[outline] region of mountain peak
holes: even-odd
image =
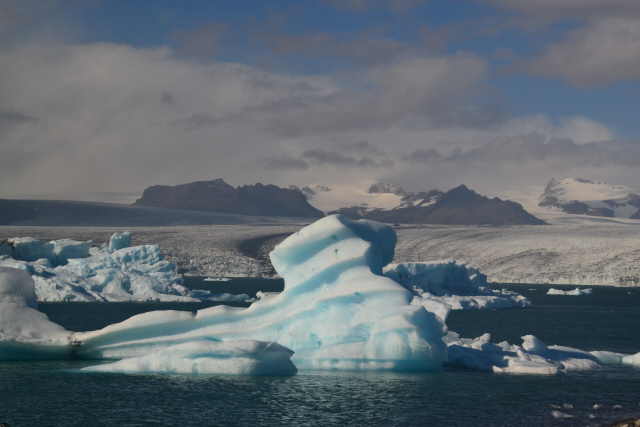
[[[596,216],[634,218],[640,215],[640,197],[632,188],[622,185],[613,185],[588,179],[567,177],[560,179],[551,178],[539,200],[539,206],[557,208],[566,213]]]
[[[258,216],[297,217],[315,218],[320,217],[324,214],[310,205],[301,191],[284,188],[269,184],[258,183],[253,185],[246,185],[235,188],[227,183],[221,178],[208,181],[200,181],[174,186],[153,186],[145,189],[141,198],[136,201],[134,205],[176,209],[218,212]]]

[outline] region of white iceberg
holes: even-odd
[[[576,288],[572,290],[563,290],[552,288],[550,288],[546,294],[549,295],[573,296],[589,295],[593,292],[591,288]]]
[[[230,302],[243,302],[251,300],[248,295],[214,294],[208,291],[200,290],[191,291],[182,285],[182,278],[177,272],[177,267],[162,256],[158,245],[143,245],[130,247],[131,237],[130,232],[114,233],[105,247],[90,247],[90,242],[80,242],[67,239],[45,242],[27,237],[8,239],[2,249],[4,255],[0,257],[0,266],[23,270],[31,274],[34,280],[37,299],[42,302],[72,301],[81,302],[101,301],[106,302],[135,301],[168,301],[195,302],[203,300]]]
[[[522,337],[523,345],[516,345],[505,342],[496,344],[491,342],[491,335],[487,333],[475,339],[460,338],[458,334],[450,331],[445,339],[448,346],[448,365],[483,371],[491,371],[495,373],[551,375],[573,371],[580,371],[597,369],[605,365],[621,365],[640,366],[640,353],[633,355],[603,351],[586,351],[570,347],[555,345],[548,346],[536,337],[532,335],[526,335]]]
[[[38,311],[33,282],[29,274],[21,270],[0,267],[0,360],[21,360],[66,358],[71,354],[70,339],[70,333],[60,326],[50,321],[46,315]]]
[[[529,306],[530,302],[523,296],[508,290],[495,290],[490,288],[484,275],[477,269],[452,261],[441,261],[428,263],[404,263],[388,265],[385,269],[385,276],[391,278],[416,294],[420,303],[433,312],[435,303],[443,304],[450,310],[479,309],[492,309]]]
[[[120,249],[127,248],[131,246],[131,232],[121,232],[119,233],[115,233],[110,237],[108,245],[108,252],[112,252],[116,251]]]

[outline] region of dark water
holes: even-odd
[[[466,337],[475,337],[490,331],[495,342],[506,340],[513,343],[520,343],[519,337],[526,333],[535,335],[546,343],[570,346],[588,350],[605,350],[629,353],[640,352],[640,288],[591,287],[592,295],[571,296],[545,295],[550,286],[526,285],[501,285],[496,287],[511,289],[527,297],[532,303],[531,308],[523,309],[464,311],[451,312],[447,322],[448,327]],[[557,289],[575,289],[575,286],[552,286]]]
[[[609,368],[592,372],[553,376],[507,376],[456,370],[421,374],[302,372],[293,377],[269,377],[90,374],[76,372],[88,362],[44,362],[40,363],[0,363],[0,422],[9,422],[13,426],[130,426],[289,425],[320,426],[336,425],[397,426],[472,426],[605,425],[615,419],[640,415],[640,370],[632,368]],[[506,338],[515,342],[525,333],[533,333],[548,342],[588,349],[604,349],[631,352],[640,352],[640,291],[611,288],[595,288],[592,296],[569,297],[544,295],[548,287],[519,287],[534,303],[533,308],[496,311],[454,312],[448,326],[466,336],[475,336],[490,330],[498,340]],[[67,304],[44,304],[42,308],[53,319],[72,329],[93,329],[95,325],[110,323],[130,314],[160,308],[197,310],[194,304]],[[573,409],[560,409],[576,418],[560,421],[551,416],[554,405],[572,404]],[[213,286],[232,287],[235,282],[216,283],[206,282],[201,286]],[[593,403],[603,404],[603,409],[592,410]]]

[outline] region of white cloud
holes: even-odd
[[[566,18],[577,19],[582,19],[592,17],[617,16],[622,16],[627,17],[631,15],[640,16],[640,3],[636,0],[521,0],[483,0],[499,7],[519,13],[531,18],[560,19]]]
[[[103,43],[78,45],[32,45],[0,51],[3,70],[0,82],[0,110],[3,114],[0,165],[0,194],[82,191],[137,190],[150,184],[183,182],[221,176],[237,183],[278,180],[282,172],[273,168],[256,168],[259,160],[279,155],[278,147],[289,145],[299,153],[318,147],[316,143],[341,135],[403,126],[406,120],[417,118],[427,126],[439,126],[451,116],[462,122],[464,117],[453,113],[472,102],[471,95],[485,77],[486,66],[483,60],[467,55],[402,60],[365,71],[357,88],[329,77],[297,76],[272,73],[241,64],[192,62],[176,57],[168,48],[148,49]],[[299,174],[304,168],[290,169]]]
[[[577,86],[589,86],[604,85],[623,80],[635,80],[640,79],[640,19],[616,18],[610,18],[595,21],[569,33],[566,38],[547,47],[541,55],[524,63],[524,68],[534,74],[546,76],[559,77]]]
[[[567,139],[579,144],[585,144],[595,142],[609,141],[615,139],[613,131],[603,124],[582,116],[566,117],[555,121],[544,115],[534,115],[532,116],[526,116],[510,120],[503,126],[500,132],[503,136],[514,137],[524,135],[537,134],[549,140],[554,139]]]

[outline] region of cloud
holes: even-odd
[[[37,122],[38,119],[34,117],[15,111],[0,111],[0,128],[5,127],[17,125],[26,123],[30,123]]]
[[[304,171],[309,169],[309,164],[305,160],[298,158],[287,156],[282,156],[280,157],[269,157],[265,159],[264,164],[265,169],[269,170],[273,170],[288,171],[293,170]]]
[[[385,158],[377,159],[367,156],[357,157],[349,156],[337,151],[333,151],[322,149],[313,149],[305,151],[302,155],[302,157],[309,162],[315,165],[325,165],[343,167],[376,168],[393,166],[393,160]]]
[[[312,61],[331,59],[357,65],[371,65],[390,62],[399,57],[420,54],[424,49],[383,35],[373,31],[368,31],[351,35],[338,35],[326,32],[295,34],[290,34],[273,31],[260,32],[260,43],[264,44],[277,55],[294,55],[298,58],[305,58]]]
[[[212,170],[233,182],[278,181],[283,170],[316,173],[312,166],[343,164],[356,170],[378,170],[391,167],[392,161],[376,143],[368,141],[368,135],[394,129],[442,127],[452,122],[467,126],[463,113],[474,103],[473,95],[486,77],[486,62],[472,55],[437,56],[424,58],[406,58],[356,71],[360,83],[353,87],[356,75],[347,79],[308,75],[299,76],[265,71],[252,66],[214,61],[189,61],[168,48],[139,48],[111,43],[69,44],[53,43],[27,44],[0,50],[0,60],[4,65],[0,83],[0,120],[4,129],[11,122],[10,132],[4,134],[0,157],[1,193],[84,191],[136,191],[151,184],[184,182],[210,176]],[[294,161],[276,157],[283,146],[291,146],[290,154],[314,150]],[[254,167],[258,158],[269,159],[262,169]],[[343,153],[344,158],[330,158],[330,152]]]
[[[194,28],[190,28],[176,31],[169,36],[174,42],[177,53],[186,57],[193,58],[212,59],[217,52],[219,46],[224,36],[228,29],[226,25],[214,22]]]
[[[500,137],[472,149],[456,150],[446,154],[434,149],[417,150],[403,157],[404,163],[390,174],[388,178],[410,189],[423,190],[434,188],[450,188],[459,184],[472,185],[474,189],[490,194],[498,194],[508,191],[520,192],[531,185],[541,189],[551,177],[574,176],[607,181],[616,184],[636,185],[635,171],[640,165],[640,145],[615,141],[578,144],[569,139],[549,138],[543,135],[535,134]]]
[[[152,184],[171,184],[221,176],[235,184],[274,182],[282,185],[388,179],[417,189],[448,188],[458,183],[478,183],[493,188],[574,168],[614,174],[635,167],[635,150],[623,148],[615,140],[615,134],[604,125],[582,116],[552,120],[544,115],[512,118],[502,105],[486,102],[489,65],[484,58],[468,53],[436,53],[372,33],[370,38],[362,33],[346,40],[322,33],[268,40],[285,54],[338,55],[355,65],[332,75],[295,74],[222,61],[214,55],[225,30],[210,25],[173,34],[173,47],[143,48],[111,43],[75,43],[43,40],[0,46],[0,61],[3,65],[0,81],[0,194],[99,191],[137,191]],[[545,143],[521,140],[536,137]]]
[[[531,19],[555,20],[568,18],[572,20],[590,18],[598,18],[615,16],[619,17],[640,16],[640,3],[635,0],[539,0],[533,1],[529,0],[480,0],[486,3],[520,14]]]
[[[360,12],[369,10],[373,8],[388,8],[395,12],[404,13],[429,1],[427,0],[323,0],[327,3],[339,9],[346,9]]]
[[[477,126],[475,105],[473,98],[477,93],[479,85],[486,79],[487,65],[483,60],[471,55],[456,55],[451,57],[411,58],[373,67],[360,74],[360,83],[355,89],[339,88],[323,96],[312,96],[271,105],[268,109],[250,111],[242,120],[263,120],[265,128],[281,136],[292,137],[310,134],[376,129],[414,124],[423,127],[432,127],[458,125]]]
[[[640,80],[640,18],[608,18],[595,21],[585,26],[572,31],[562,40],[547,47],[539,56],[522,62],[519,67],[533,74],[551,77],[558,77],[576,86],[598,86],[610,84],[620,81]],[[640,6],[640,2],[635,2]]]
[[[565,117],[554,121],[544,115],[533,115],[523,117],[515,118],[503,124],[500,133],[505,136],[513,137],[516,136],[536,134],[542,136],[548,141],[554,139],[566,139],[570,140],[576,144],[585,144],[595,142],[611,141],[615,139],[616,137],[613,131],[601,123],[582,116]]]
[[[428,149],[419,149],[414,151],[408,155],[404,155],[403,159],[408,162],[423,163],[428,163],[442,160],[443,156],[438,150],[432,148]]]

